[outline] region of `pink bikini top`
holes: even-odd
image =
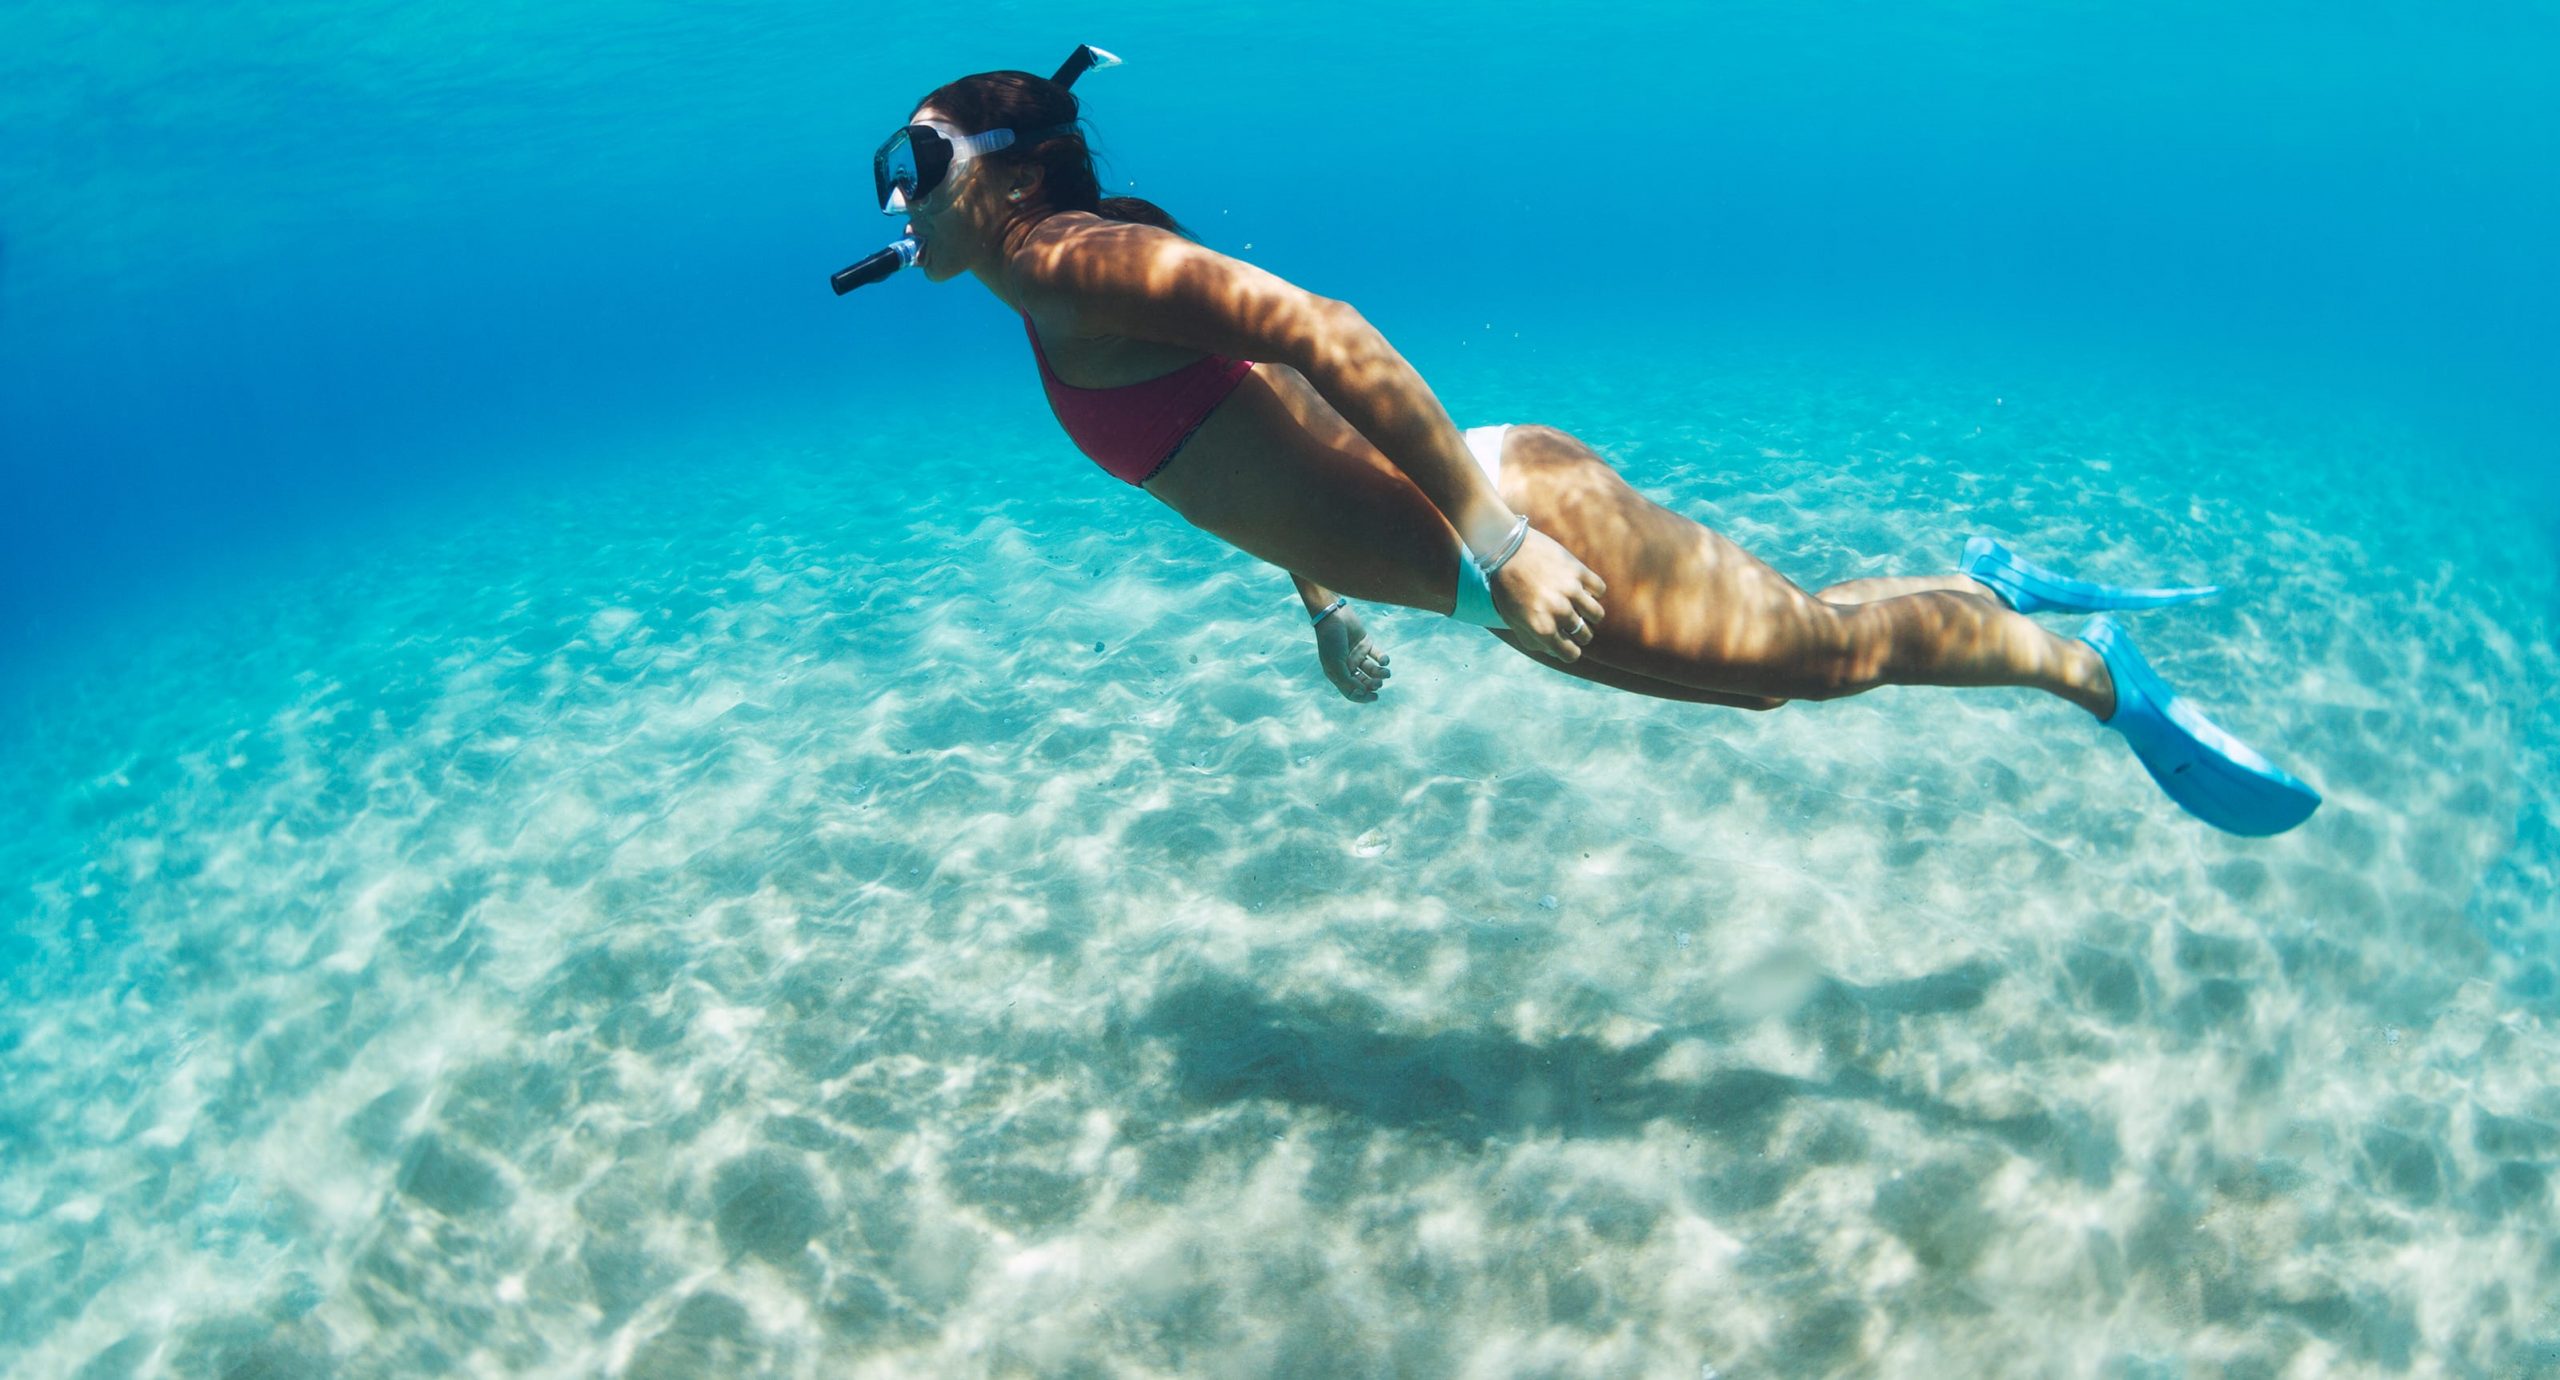
[[[1119,387],[1085,388],[1064,383],[1052,371],[1036,329],[1027,315],[1023,317],[1053,412],[1077,447],[1112,475],[1136,486],[1154,477],[1254,366],[1255,362],[1210,354],[1170,373]]]

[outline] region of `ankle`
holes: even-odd
[[[2102,724],[2112,720],[2117,708],[2117,695],[2112,676],[2101,657],[2089,649],[2086,653],[2088,662],[2094,663],[2094,675],[2079,686],[2081,692],[2076,701],[2096,716]]]

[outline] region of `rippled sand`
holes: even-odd
[[[23,782],[0,853],[14,995],[0,1015],[0,1368],[24,1375],[1582,1376],[2547,1374],[2560,1367],[2554,887],[2552,553],[2492,495],[2435,489],[2401,436],[2087,397],[2019,397],[1957,375],[1827,380],[1723,367],[1684,377],[1593,377],[1571,416],[1467,405],[1460,422],[1557,420],[1609,452],[1640,488],[1734,536],[1805,583],[1942,568],[1974,529],[2095,577],[2222,581],[2232,594],[2135,624],[2162,673],[2328,794],[2314,823],[2277,841],[2231,840],[2184,819],[2084,715],[2023,693],[1907,690],[1761,716],[1639,700],[1548,674],[1476,632],[1405,610],[1369,613],[1399,672],[1382,704],[1351,706],[1324,685],[1285,577],[1213,545],[1036,432],[723,443],[580,485],[532,483],[500,509],[416,521],[290,578],[198,593],[185,628],[143,629],[0,741]]]

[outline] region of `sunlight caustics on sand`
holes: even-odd
[[[13,740],[23,828],[0,851],[16,946],[0,1029],[0,1369],[24,1375],[1100,1375],[2541,1374],[2560,1352],[2552,889],[2552,568],[2493,501],[2410,482],[2402,435],[2277,432],[2201,407],[1722,365],[1677,378],[1594,372],[1569,420],[1648,493],[1727,532],[1804,583],[1944,569],[1974,530],[2080,572],[2230,591],[2138,622],[2162,673],[2327,793],[2313,823],[2275,841],[2227,839],[2180,815],[2085,715],[2024,693],[1908,690],[1762,716],[1646,701],[1552,676],[1476,632],[1409,611],[1369,610],[1399,673],[1382,704],[1351,707],[1324,685],[1287,582],[1086,470],[1053,434],[994,430],[961,463],[842,433],[584,488],[550,488],[194,606],[189,625],[150,628]],[[1483,380],[1453,380],[1477,421],[1533,421]]]

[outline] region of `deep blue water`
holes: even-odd
[[[2543,77],[2560,35],[2548,8],[2250,7],[1638,6],[1562,19],[1531,5],[1381,17],[1354,6],[1297,6],[1251,18],[1154,5],[1097,10],[1070,32],[1039,7],[981,6],[964,31],[835,7],[768,6],[733,18],[636,5],[442,13],[278,7],[188,14],[65,4],[10,6],[0,213],[0,435],[7,437],[9,636],[87,626],[96,596],[147,592],[262,540],[474,481],[497,441],[622,426],[644,436],[748,408],[844,418],[915,404],[922,375],[1013,362],[987,304],[903,283],[842,303],[812,285],[881,238],[862,167],[877,135],[945,74],[997,64],[1047,69],[1080,37],[1131,58],[1086,89],[1113,171],[1225,248],[1362,308],[1417,347],[1493,315],[1575,350],[1763,334],[1891,355],[1980,342],[2016,357],[2095,349],[2154,362],[2189,387],[2268,377],[2320,398],[2401,408],[2492,484],[2549,469],[2545,404],[2560,278],[2546,249],[2560,223],[2560,100]]]

